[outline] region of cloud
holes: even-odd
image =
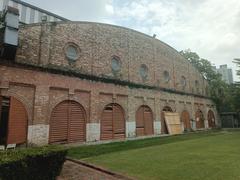
[[[142,31],[150,35],[157,34],[157,38],[164,41],[178,50],[186,49],[189,48],[198,53],[202,57],[212,61],[215,65],[226,64],[235,67],[232,63],[233,57],[240,57],[239,45],[240,41],[239,33],[240,27],[240,0],[207,0],[203,1],[191,0],[180,1],[176,0],[169,1],[165,0],[134,0],[129,3],[121,3],[119,2],[118,12],[116,12],[119,25],[123,22],[125,26]]]

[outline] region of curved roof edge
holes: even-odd
[[[75,24],[92,24],[108,26],[119,28],[134,32],[145,36],[149,38],[151,38],[157,41],[158,41],[164,45],[170,48],[171,49],[177,54],[184,60],[189,64],[197,71],[198,71],[202,78],[206,80],[205,78],[196,67],[192,64],[179,52],[174,48],[168,44],[162,41],[142,32],[129,28],[118,25],[116,25],[105,23],[98,22],[84,21],[60,21],[58,22],[53,22],[37,23],[22,25],[21,26],[21,27],[25,27],[38,26],[45,24]]]

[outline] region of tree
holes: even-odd
[[[196,52],[192,52],[192,51],[188,49],[189,50],[180,51],[180,55],[181,54],[199,71],[208,82],[209,84],[210,97],[213,99],[216,104],[219,111],[229,111],[233,109],[231,105],[229,104],[231,97],[230,97],[228,85],[221,79],[221,74],[218,73],[213,70],[211,62],[205,59],[199,57],[199,56]]]
[[[188,49],[189,50],[180,51],[180,55],[181,53],[192,65],[197,68],[199,72],[203,75],[205,79],[209,81],[216,80],[221,81],[221,74],[218,73],[213,70],[211,62],[205,59],[199,57],[197,53],[193,52],[190,52],[192,51]]]
[[[240,82],[238,82],[234,83],[231,87],[231,95],[233,104],[233,108],[238,112],[240,112]],[[238,69],[237,70],[237,74],[240,78],[240,58],[237,58],[232,62],[236,63]]]

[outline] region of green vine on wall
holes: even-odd
[[[24,63],[14,62],[4,60],[0,60],[0,64],[9,66],[13,67],[24,68],[32,70],[35,70],[43,72],[49,72],[55,74],[59,74],[74,77],[79,77],[77,78],[93,81],[106,83],[129,87],[131,89],[144,89],[161,91],[170,93],[175,94],[190,96],[199,97],[199,98],[212,99],[209,97],[197,94],[180,91],[173,89],[164,88],[160,87],[136,83],[129,81],[114,79],[110,77],[103,77],[92,75],[87,74],[83,74],[79,69],[72,67],[62,66],[50,64],[49,65],[41,66],[33,64],[28,64]]]

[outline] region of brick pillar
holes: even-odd
[[[126,137],[128,138],[135,137],[136,135],[136,123],[135,112],[136,114],[135,110],[134,97],[133,95],[129,96],[128,97],[128,113],[127,118],[128,116],[128,121],[126,121]]]
[[[89,142],[96,141],[100,140],[100,120],[98,116],[98,106],[99,96],[99,92],[93,88],[92,87],[93,91],[91,91],[90,104],[90,119],[88,123],[87,124],[86,133],[87,137],[86,141]]]
[[[49,87],[45,86],[41,86],[40,85],[36,86],[36,87],[34,103],[34,111],[33,124],[28,127],[28,142],[31,146],[31,144],[38,145],[44,145],[48,144],[49,130],[48,114],[51,113],[48,109],[49,97]]]
[[[161,134],[161,122],[160,117],[161,119],[160,115],[161,116],[160,99],[161,98],[155,98],[155,113],[154,128],[154,134],[158,135]]]

